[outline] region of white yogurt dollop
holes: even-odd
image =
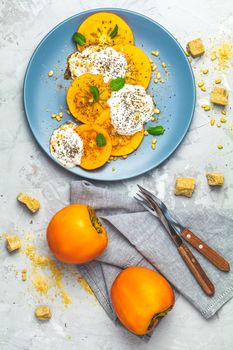
[[[139,131],[143,129],[143,124],[150,120],[153,114],[154,105],[153,100],[151,96],[147,94],[145,88],[139,85],[135,85],[125,84],[123,88],[118,91],[113,92],[110,99],[107,102],[110,108],[110,115],[112,124],[115,130],[121,135],[132,135]]]
[[[76,125],[72,123],[66,123],[55,129],[51,137],[50,142],[50,149],[51,153],[56,160],[63,165],[70,168],[75,166],[80,165],[83,152],[83,142],[80,136],[75,130]]]
[[[68,64],[72,79],[74,79],[79,76],[86,73],[97,74],[101,74],[105,83],[109,82],[109,81],[118,77],[124,77],[126,73],[127,62],[124,54],[118,52],[112,48],[108,47],[103,49],[97,46],[90,46],[82,52],[76,52],[71,55],[68,60]]]

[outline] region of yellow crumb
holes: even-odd
[[[27,279],[27,269],[22,269],[21,274],[22,281],[26,281]]]
[[[208,69],[204,69],[203,68],[202,73],[206,75],[207,73],[208,75],[209,71]]]
[[[202,89],[201,90],[204,92],[206,91],[206,87],[204,86],[200,88]]]
[[[226,111],[225,110],[221,110],[221,113],[224,115],[226,115]]]
[[[223,70],[229,67],[229,60],[233,58],[233,47],[232,43],[228,42],[225,42],[219,46],[217,50],[217,54],[219,69]]]
[[[204,86],[204,82],[202,81],[200,82],[198,82],[198,87],[200,87]]]
[[[220,144],[216,147],[219,149],[223,149],[223,145]]]
[[[48,76],[51,77],[54,75],[54,71],[52,70],[51,69],[48,73]]]
[[[33,280],[33,284],[36,290],[41,293],[47,293],[48,289],[49,289],[50,285],[55,287],[58,291],[61,298],[62,303],[65,305],[71,304],[72,300],[66,291],[63,284],[63,275],[56,262],[50,258],[45,256],[41,256],[36,253],[36,247],[32,245],[27,245],[24,250],[25,255],[30,259],[33,267],[34,273]],[[42,269],[47,269],[51,274],[49,278],[46,277],[37,272]]]
[[[213,61],[217,59],[216,53],[214,52],[212,52],[211,57],[212,62]]]
[[[95,295],[87,282],[82,276],[78,276],[77,280],[78,280],[79,285],[89,294],[95,296]]]
[[[213,117],[210,121],[211,126],[213,126],[215,123],[215,119]]]
[[[226,123],[227,121],[227,119],[222,117],[220,119],[221,124],[222,123]]]
[[[160,56],[159,55],[160,52],[157,50],[155,50],[151,52],[152,54],[152,55],[156,56]]]
[[[222,80],[220,79],[216,79],[215,82],[215,84],[221,84]]]
[[[49,285],[48,280],[45,276],[37,274],[32,281],[34,287],[36,291],[37,291],[41,294],[47,294],[47,293],[49,289]]]

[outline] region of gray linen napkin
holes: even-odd
[[[109,188],[97,187],[86,181],[77,181],[71,183],[71,203],[85,203],[93,206],[108,232],[109,242],[107,249],[96,261],[80,266],[80,270],[90,285],[100,303],[112,320],[116,320],[116,316],[112,308],[109,293],[113,280],[122,268],[133,265],[143,265],[160,271],[181,294],[194,305],[206,319],[214,315],[227,301],[233,297],[233,272],[225,273],[221,272],[197,252],[191,248],[215,286],[215,294],[212,298],[205,295],[189,271],[158,219],[146,212],[136,200],[123,191],[121,192]],[[189,227],[211,246],[218,251],[233,265],[233,210],[216,210],[190,206],[190,209],[177,209],[175,215],[183,225]]]

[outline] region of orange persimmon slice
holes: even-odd
[[[133,45],[117,45],[113,47],[113,49],[124,54],[127,61],[127,69],[126,78],[125,76],[126,83],[136,85],[141,85],[145,88],[147,88],[149,84],[151,76],[151,64],[148,57],[143,50]]]
[[[81,46],[77,45],[80,51],[84,50],[88,46],[92,45],[96,45],[111,46],[119,44],[134,44],[134,40],[133,33],[131,29],[127,23],[120,17],[112,13],[106,12],[100,12],[92,15],[87,18],[80,26],[76,31],[80,33],[87,39],[85,45]]]
[[[112,148],[111,155],[114,156],[121,156],[130,154],[138,148],[142,141],[144,136],[144,128],[143,130],[138,132],[133,135],[128,136],[124,135],[119,135],[114,129],[114,128],[111,123],[110,115],[110,111],[109,109],[105,111],[96,119],[96,124],[100,125],[102,128],[106,129],[111,139],[112,144]]]
[[[74,80],[71,84],[67,92],[67,96],[66,97],[69,110],[75,119],[87,124],[94,124],[95,120],[104,110],[108,108],[107,101],[110,97],[112,91],[109,85],[103,81],[102,75],[95,75],[87,73],[82,75]],[[94,99],[92,91],[91,93],[90,87],[94,87],[98,89],[98,99]]]
[[[92,170],[100,167],[104,165],[108,160],[111,154],[112,146],[111,139],[109,135],[106,130],[97,125],[91,125],[93,126],[83,124],[76,127],[76,131],[82,139],[83,143],[83,152],[80,167],[81,167],[87,170]]]

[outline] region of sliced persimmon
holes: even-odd
[[[77,30],[77,32],[85,36],[86,41],[85,45],[81,46],[78,45],[78,49],[81,51],[88,46],[92,45],[96,45],[111,46],[119,44],[134,44],[134,39],[132,30],[129,26],[122,18],[115,14],[107,12],[99,12],[90,16],[85,20],[83,22]]]
[[[112,147],[111,138],[106,130],[97,125],[91,125],[93,126],[83,124],[76,127],[76,131],[82,139],[83,143],[83,152],[80,167],[81,167],[87,170],[92,170],[100,167],[104,165],[108,160],[111,154]]]
[[[114,156],[121,156],[130,154],[138,148],[142,141],[144,136],[144,128],[143,130],[138,132],[133,135],[128,136],[124,135],[119,135],[115,130],[111,123],[110,115],[110,111],[109,109],[105,111],[96,119],[96,124],[100,125],[102,128],[106,129],[111,139],[112,144],[112,148],[111,155]]]
[[[145,88],[147,88],[149,84],[151,76],[151,64],[148,57],[143,50],[133,45],[117,45],[113,47],[116,51],[122,52],[125,56],[127,61],[127,69],[126,78],[125,76],[126,83],[136,85],[141,85]]]
[[[95,120],[104,110],[108,108],[107,101],[110,97],[112,91],[109,85],[103,81],[102,75],[95,75],[87,73],[82,75],[74,80],[71,84],[67,92],[67,96],[66,97],[69,110],[75,119],[87,124],[94,124]],[[98,96],[93,96],[93,91],[90,90],[94,87],[98,90]]]

